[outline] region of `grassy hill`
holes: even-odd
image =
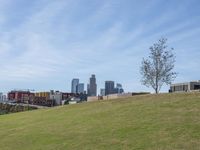
[[[191,93],[189,94],[167,94],[153,95],[137,96],[130,98],[86,103],[74,105],[64,106],[48,109],[30,111],[0,116],[0,149],[3,150],[105,150],[126,150],[130,149],[163,150],[200,150],[200,93]]]

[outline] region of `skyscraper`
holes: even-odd
[[[107,95],[115,93],[114,82],[115,81],[105,81],[105,95]]]
[[[116,93],[118,93],[119,94],[124,92],[123,87],[122,89],[122,84],[117,83],[116,86],[115,90],[116,88]]]
[[[3,93],[0,93],[0,102],[2,102],[4,100],[3,95]]]
[[[105,96],[105,89],[100,89],[100,96]]]
[[[90,79],[89,82],[89,84],[87,86],[87,90],[88,96],[96,96],[97,94],[97,87],[95,75],[93,74]]]
[[[77,93],[77,87],[79,83],[79,79],[73,79],[71,85],[71,93]]]
[[[77,89],[76,92],[80,94],[82,93],[83,95],[84,91],[84,83],[80,83],[77,85]]]

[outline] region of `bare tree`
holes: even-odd
[[[142,84],[148,87],[152,87],[155,91],[155,93],[159,93],[160,90],[164,83],[168,85],[169,84],[176,78],[177,74],[176,72],[173,72],[174,65],[175,61],[175,57],[173,53],[172,54],[173,48],[168,49],[168,46],[166,45],[167,39],[165,38],[161,38],[159,41],[152,46],[150,48],[150,54],[148,58],[146,59],[143,58],[142,65],[140,69],[142,77],[142,81],[141,79]]]

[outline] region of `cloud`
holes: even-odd
[[[51,43],[51,37],[52,35],[48,33],[48,29],[47,31],[41,30],[46,27],[48,28],[48,24],[50,24],[55,19],[54,16],[55,14],[60,12],[65,6],[63,2],[52,2],[46,6],[39,12],[35,13],[31,16],[30,16],[28,20],[15,29],[11,29],[11,31],[6,33],[2,32],[2,36],[0,44],[1,48],[0,55],[1,53],[1,58],[5,61],[0,72],[3,75],[4,79],[22,80],[31,79],[29,78],[36,79],[39,77],[46,77],[52,74],[56,71],[55,68],[60,66],[60,64],[62,65],[61,61],[63,57],[56,49]]]
[[[139,68],[142,57],[146,57],[149,51],[148,48],[162,36],[168,37],[170,46],[177,48],[177,52],[182,52],[184,55],[177,56],[178,62],[177,69],[181,71],[183,70],[180,58],[185,59],[186,53],[184,47],[191,48],[194,54],[189,56],[191,58],[199,55],[193,47],[199,47],[198,40],[194,40],[198,35],[200,31],[198,26],[200,17],[195,14],[185,20],[184,15],[190,8],[189,2],[185,1],[181,5],[173,1],[165,2],[157,0],[136,2],[131,0],[123,1],[106,0],[100,1],[92,1],[88,0],[84,1],[63,0],[57,1],[37,0],[31,5],[26,4],[22,0],[20,4],[24,4],[23,8],[28,8],[20,12],[21,6],[14,4],[9,1],[0,0],[1,4],[0,9],[0,26],[2,30],[0,30],[0,65],[2,69],[0,71],[1,77],[0,82],[30,82],[30,86],[39,79],[41,82],[48,81],[56,86],[62,81],[69,80],[75,76],[82,78],[86,81],[91,73],[96,73],[99,77],[99,85],[103,86],[103,81],[109,78],[127,85],[127,90],[136,89],[134,85],[140,89],[143,89],[140,85],[140,79]],[[196,58],[194,63],[187,63],[187,68],[194,67],[200,62]],[[24,16],[15,16],[12,7],[18,11]],[[55,82],[55,78],[59,79],[59,83]],[[12,21],[13,16],[18,18]],[[191,47],[187,43],[191,43]]]

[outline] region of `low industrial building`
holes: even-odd
[[[31,91],[25,90],[14,90],[9,92],[8,91],[8,96],[7,96],[9,101],[15,101],[19,103],[24,103],[34,98],[34,93],[29,92]]]
[[[40,92],[32,93],[28,90],[13,90],[8,93],[8,101],[12,102],[13,103],[17,103],[30,104],[35,105],[52,107],[53,106],[57,106],[62,104],[62,101],[66,101],[68,102],[75,98],[80,100],[77,102],[87,101],[87,94],[79,93],[81,94],[75,93],[65,93],[58,91],[51,90],[50,92]],[[3,97],[3,93],[0,93],[0,102],[2,101]]]
[[[62,92],[57,91],[53,92],[55,91],[51,92],[50,97],[50,99],[55,100],[56,105],[61,105],[62,99]]]
[[[50,99],[50,92],[36,92],[35,95],[37,97],[45,97],[46,99]]]
[[[102,100],[109,100],[114,99],[125,98],[134,96],[138,95],[142,95],[151,94],[148,92],[137,92],[139,93],[135,92],[133,93],[125,93],[115,94],[111,94],[104,96],[96,96],[88,97],[87,100],[88,102]]]
[[[170,87],[169,93],[170,92],[188,92],[200,90],[200,80],[198,81],[194,81],[182,83],[171,84]]]
[[[39,97],[35,96],[34,99],[30,100],[28,104],[36,105],[40,106],[44,106],[51,107],[55,106],[56,104],[55,100],[50,99],[46,99],[46,97]]]

